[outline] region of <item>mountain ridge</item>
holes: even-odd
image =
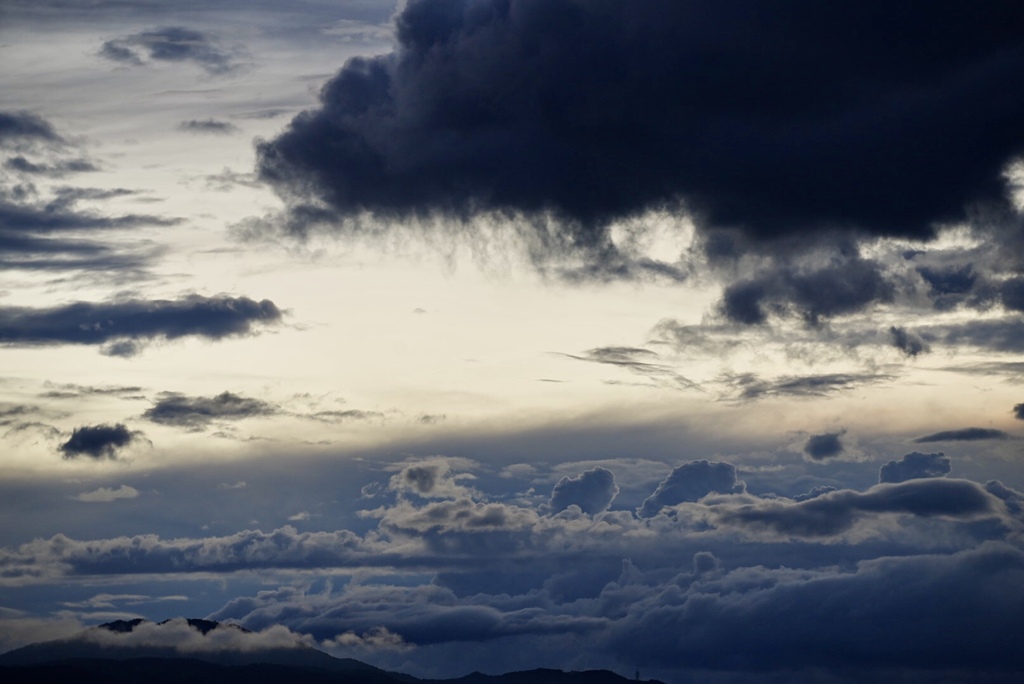
[[[141,619],[117,620],[92,627],[73,637],[31,644],[0,655],[0,678],[7,684],[67,679],[78,684],[175,684],[182,681],[191,684],[270,684],[299,679],[305,684],[623,684],[632,681],[606,669],[572,672],[542,668],[492,675],[476,672],[450,679],[421,679],[404,673],[387,671],[351,658],[337,658],[306,644],[296,642],[288,646],[244,650],[227,648],[198,651],[181,651],[170,645],[112,643],[142,628],[156,635],[162,630],[195,630],[197,639],[219,634],[260,636],[238,625],[194,618],[176,618],[157,623]],[[664,684],[650,679],[646,684]]]

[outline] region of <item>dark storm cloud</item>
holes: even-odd
[[[696,501],[713,492],[728,494],[745,492],[745,482],[737,479],[735,466],[725,462],[710,462],[706,460],[697,460],[679,466],[672,470],[668,477],[660,483],[654,493],[644,501],[636,514],[642,518],[654,517],[663,507],[690,501]]]
[[[941,452],[933,453],[912,452],[903,456],[899,461],[892,460],[882,466],[879,472],[879,483],[899,483],[914,479],[943,477],[951,471],[951,460]]]
[[[238,127],[231,123],[212,119],[204,120],[190,120],[182,121],[178,126],[179,130],[190,133],[223,135],[228,135],[239,131]]]
[[[1002,430],[973,427],[968,428],[938,432],[920,437],[913,440],[916,443],[926,443],[944,441],[971,441],[1001,439],[1006,439],[1010,436]]]
[[[629,602],[627,617],[616,623],[608,646],[632,662],[642,660],[691,672],[690,668],[712,669],[712,680],[750,682],[836,682],[840,681],[971,682],[978,680],[1003,683],[1015,681],[1024,665],[1013,643],[1024,624],[1020,614],[1024,604],[1016,587],[1024,567],[1022,550],[1006,544],[992,543],[949,555],[922,555],[865,561],[846,572],[793,573],[785,569],[746,568],[691,585],[684,596],[676,599],[671,587],[660,587],[641,597],[627,599],[629,587],[623,587],[622,599]],[[727,676],[746,670],[748,677],[734,680]]]
[[[73,459],[84,456],[97,460],[116,459],[119,450],[129,445],[141,437],[143,433],[136,431],[130,431],[123,423],[112,425],[106,424],[76,428],[69,439],[59,447],[65,459]]]
[[[143,417],[152,422],[197,430],[205,429],[211,422],[221,420],[239,420],[252,417],[271,415],[279,411],[278,407],[264,401],[227,392],[211,397],[192,397],[176,393],[162,393],[157,402],[143,413]]]
[[[1024,403],[1021,403],[1014,406],[1013,410],[1015,417],[1019,420],[1024,420]]]
[[[99,52],[102,57],[121,63],[133,65],[142,65],[148,61],[183,62],[193,62],[211,74],[224,74],[237,68],[236,55],[232,52],[221,47],[213,36],[202,32],[178,26],[171,26],[145,31],[105,42]]]
[[[562,476],[553,489],[549,503],[552,511],[557,512],[567,509],[571,505],[579,506],[583,512],[592,515],[605,511],[619,492],[613,473],[607,469],[597,466],[574,477]]]
[[[841,430],[837,432],[813,435],[807,441],[803,449],[804,453],[813,460],[820,461],[836,457],[842,454],[844,450],[844,446],[842,442],[841,437],[845,434],[846,430]]]
[[[893,300],[894,288],[884,277],[877,262],[854,257],[842,260],[814,270],[803,271],[782,267],[753,279],[730,284],[725,291],[719,308],[728,320],[749,325],[766,323],[770,314],[793,313],[802,317],[809,323],[816,324],[822,319],[858,312],[875,303],[884,303]]]
[[[109,354],[127,356],[137,353],[145,342],[156,339],[175,339],[187,336],[196,336],[214,340],[253,333],[258,325],[278,323],[282,314],[271,300],[256,301],[243,297],[189,295],[176,300],[116,300],[102,303],[80,302],[50,308],[0,307],[0,343],[15,346],[34,346],[54,344],[108,345],[105,351]]]
[[[320,108],[297,115],[283,134],[258,145],[259,171],[292,206],[291,227],[301,232],[314,216],[326,220],[370,214],[385,218],[425,217],[440,213],[466,219],[480,212],[558,220],[557,243],[589,248],[608,244],[609,221],[684,204],[702,225],[735,227],[761,237],[850,228],[877,235],[930,238],[935,223],[961,220],[965,204],[979,200],[1005,205],[1002,169],[1024,149],[1024,93],[1015,87],[1024,68],[1024,8],[1017,3],[989,0],[964,8],[954,3],[933,4],[926,13],[909,0],[835,4],[793,0],[765,6],[755,0],[732,2],[528,0],[410,0],[397,17],[397,49],[388,55],[350,60],[322,90]],[[837,310],[856,304],[843,300]]]
[[[930,345],[919,335],[902,327],[892,326],[889,330],[892,345],[908,356],[914,357],[931,351]]]

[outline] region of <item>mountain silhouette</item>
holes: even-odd
[[[566,672],[552,669],[538,669],[491,675],[475,672],[455,679],[423,680],[401,673],[386,671],[351,658],[337,658],[297,641],[291,644],[256,648],[239,646],[260,635],[233,624],[197,619],[178,619],[156,623],[139,619],[113,621],[88,629],[74,637],[33,644],[0,655],[0,680],[7,684],[36,684],[49,681],[70,681],[80,684],[276,684],[289,681],[300,681],[305,684],[627,684],[631,680],[609,671]],[[192,640],[192,648],[180,648],[171,641],[182,636]],[[194,648],[196,640],[219,640],[200,649]],[[652,680],[646,684],[663,684]]]

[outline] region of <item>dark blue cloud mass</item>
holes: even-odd
[[[587,248],[608,244],[608,222],[658,208],[686,206],[702,227],[731,227],[761,238],[849,228],[866,234],[929,238],[936,223],[964,219],[964,205],[978,201],[1006,207],[1004,167],[1024,149],[1024,91],[1016,87],[1024,68],[1024,5],[1005,0],[929,3],[926,10],[910,0],[824,3],[807,0],[712,2],[597,0],[409,0],[396,18],[397,46],[391,54],[350,60],[322,89],[319,107],[298,115],[283,134],[258,144],[259,172],[292,206],[290,229],[301,232],[314,222],[371,214],[384,219],[445,215],[466,218],[481,212],[558,219],[558,244]],[[825,316],[854,305],[845,294],[820,310]],[[876,299],[884,290],[868,288],[856,292]]]
[[[820,461],[836,457],[843,453],[845,447],[842,442],[841,438],[845,434],[846,430],[841,430],[837,432],[813,435],[809,438],[804,447],[804,453],[813,460]]]
[[[598,466],[575,477],[562,477],[553,489],[549,503],[553,511],[562,511],[573,505],[579,506],[583,512],[592,515],[607,510],[619,491],[612,472],[604,468]]]
[[[282,314],[271,300],[255,301],[245,297],[187,295],[177,300],[129,300],[100,303],[80,302],[43,309],[20,307],[0,307],[0,344],[27,346],[58,344],[107,345],[104,352],[119,356],[130,356],[138,352],[141,344],[156,339],[175,339],[191,335],[216,340],[226,337],[250,334],[260,325],[278,323]]]
[[[917,438],[913,441],[916,443],[926,443],[944,441],[973,441],[999,439],[1005,439],[1009,437],[1007,433],[997,429],[970,427],[961,429],[942,431]]]
[[[652,517],[666,506],[672,506],[680,503],[696,501],[711,493],[740,493],[746,490],[746,484],[737,478],[735,465],[724,462],[710,462],[706,460],[697,460],[676,467],[658,486],[654,493],[643,502],[636,514],[642,518]]]
[[[892,460],[881,467],[879,474],[879,482],[886,483],[897,483],[920,478],[944,477],[951,471],[951,460],[941,452],[931,453],[912,452],[903,456],[899,461]]]
[[[123,424],[119,423],[114,425],[106,424],[76,428],[69,439],[59,447],[65,459],[74,459],[82,456],[86,456],[95,460],[115,459],[119,450],[129,445],[141,437],[142,433],[130,430]]]

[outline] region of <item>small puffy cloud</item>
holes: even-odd
[[[847,432],[844,429],[837,432],[812,435],[805,444],[803,451],[812,461],[822,461],[840,456],[844,451],[844,446],[840,438]]]
[[[139,491],[130,486],[122,485],[115,489],[113,488],[101,487],[93,491],[81,493],[71,498],[75,500],[83,502],[100,503],[106,503],[121,499],[131,499],[139,496]]]
[[[277,407],[265,401],[246,397],[226,391],[213,397],[193,397],[171,392],[162,393],[158,401],[143,413],[143,417],[152,422],[160,424],[188,428],[192,430],[201,430],[207,427],[211,422],[219,420],[239,420],[251,417],[270,415],[278,411]]]
[[[442,457],[435,457],[410,463],[403,464],[400,470],[390,478],[389,487],[396,492],[414,494],[424,498],[454,498],[470,495],[472,490],[459,483],[461,480],[474,479],[473,475],[466,473],[455,473],[455,468],[464,468],[470,463],[464,459],[453,459]]]
[[[951,460],[941,452],[933,453],[912,452],[903,456],[899,461],[891,460],[880,468],[879,481],[885,483],[898,483],[913,479],[943,477],[951,471]]]
[[[84,456],[97,460],[107,459],[112,460],[116,459],[119,451],[131,444],[142,436],[141,432],[129,430],[124,424],[119,423],[112,425],[105,424],[76,428],[69,439],[59,447],[65,459],[73,459]]]
[[[974,441],[1000,439],[1006,439],[1009,435],[1002,430],[974,427],[962,429],[943,431],[923,436],[913,440],[916,443],[925,443],[945,441]]]
[[[555,485],[551,495],[549,504],[553,513],[567,509],[570,505],[577,505],[585,513],[592,515],[605,511],[619,492],[613,473],[602,467],[598,466],[575,477],[563,477]]]
[[[229,135],[239,131],[238,127],[231,123],[212,119],[204,120],[189,120],[183,121],[178,125],[178,129],[184,132],[199,134],[224,135]]]
[[[1015,416],[1018,420],[1024,420],[1024,403],[1014,405],[1013,411]]]
[[[698,460],[678,466],[658,486],[655,492],[643,502],[637,513],[641,518],[647,518],[655,515],[664,507],[686,502],[696,501],[711,493],[731,494],[745,492],[746,486],[744,482],[737,479],[735,466],[726,462],[710,462],[706,460]]]

